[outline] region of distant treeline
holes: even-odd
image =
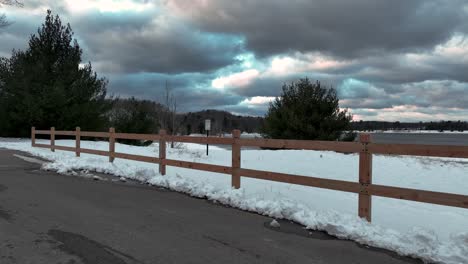
[[[260,117],[244,116],[234,115],[226,111],[214,110],[203,110],[203,111],[178,114],[178,118],[181,125],[180,133],[184,134],[201,133],[205,133],[204,123],[206,119],[211,119],[211,134],[230,133],[235,129],[239,129],[244,132],[251,133],[259,133],[264,119]]]
[[[176,134],[187,135],[195,133],[201,134],[205,133],[205,119],[211,119],[211,134],[230,133],[235,129],[239,129],[244,132],[253,133],[259,132],[262,126],[263,118],[259,117],[244,116],[234,115],[226,111],[214,110],[205,110],[197,112],[179,113],[174,113],[166,106],[157,102],[132,98],[122,99],[108,100],[112,107],[107,116],[109,121],[109,125],[115,127],[118,132],[137,133],[158,133],[159,129],[166,129],[169,134]]]
[[[351,122],[351,127],[353,130],[360,131],[386,130],[425,130],[448,131],[463,131],[468,130],[468,122],[464,121],[455,121],[423,122],[395,122],[373,121],[364,121],[360,120],[362,121]]]

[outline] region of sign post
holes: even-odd
[[[210,119],[206,119],[205,122],[205,127],[207,138],[209,137],[209,132],[211,129],[211,121]],[[207,141],[206,150],[206,154],[208,157],[209,149],[209,145]]]

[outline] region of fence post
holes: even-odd
[[[109,162],[113,162],[115,158],[114,156],[115,150],[115,130],[112,126],[110,129],[109,127]]]
[[[165,162],[166,156],[166,130],[162,129],[159,132],[160,137],[159,142],[159,160],[160,158],[159,165],[159,172],[161,175],[165,175],[166,173],[166,166]]]
[[[33,148],[35,145],[35,136],[36,130],[35,132],[35,127],[32,127],[31,130],[31,144]]]
[[[232,133],[233,140],[232,149],[232,187],[236,189],[240,189],[241,179],[239,170],[241,166],[241,147],[238,142],[241,133],[240,130],[233,130]]]
[[[362,149],[359,155],[359,182],[361,185],[361,191],[359,195],[359,217],[364,218],[369,222],[371,222],[372,210],[372,196],[368,192],[366,187],[372,183],[372,153],[369,153],[368,149],[368,145],[371,141],[370,134],[360,134],[359,140],[362,144]]]
[[[54,152],[55,152],[55,147],[54,149],[55,143],[55,127],[51,127],[50,132],[50,139],[51,151]]]
[[[80,127],[76,127],[76,147],[75,145],[76,151],[76,156],[79,157],[80,157],[80,143],[81,137],[80,133],[81,131]]]

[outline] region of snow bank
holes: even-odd
[[[18,140],[14,142],[0,141],[0,147],[24,151],[52,161],[43,165],[43,169],[56,171],[60,173],[71,173],[75,171],[95,171],[136,180],[186,193],[196,197],[201,197],[244,210],[251,211],[279,219],[289,219],[315,230],[322,230],[340,238],[353,240],[363,244],[392,250],[402,255],[417,257],[429,262],[458,263],[468,263],[468,210],[378,197],[373,197],[373,224],[357,218],[357,195],[348,193],[254,179],[242,178],[241,190],[230,189],[230,176],[214,173],[171,167],[167,167],[167,176],[158,175],[158,165],[119,159],[110,164],[107,157],[84,154],[79,159],[71,152],[58,151],[54,153],[47,149],[31,148],[29,140]],[[374,182],[378,184],[428,190],[466,194],[468,189],[468,161],[459,159],[439,158],[374,156]],[[321,151],[287,150],[272,151],[266,150],[242,150],[242,166],[248,168],[351,181],[358,181],[358,156]],[[196,144],[185,144],[180,148],[174,149],[168,148],[167,158],[230,166],[232,152],[215,146],[210,147],[210,156],[204,156],[205,146]],[[158,156],[158,144],[145,147],[140,147],[116,144],[116,151],[141,155]],[[81,141],[82,147],[103,150],[109,149],[107,142]],[[74,146],[74,140],[57,140],[56,145]]]

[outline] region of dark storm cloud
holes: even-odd
[[[259,96],[275,97],[280,95],[282,91],[282,87],[286,84],[287,85],[297,81],[304,78],[309,78],[312,82],[319,81],[327,87],[336,87],[336,85],[340,79],[325,74],[315,73],[297,73],[285,76],[273,76],[263,77],[255,80],[247,86],[234,89],[233,88],[233,92],[242,96],[250,97]]]
[[[249,97],[260,96],[278,96],[281,94],[282,88],[283,83],[295,80],[295,76],[284,78],[264,78],[256,80],[247,86],[240,88],[234,90],[235,93],[240,95]]]
[[[106,76],[112,80],[109,85],[109,91],[114,94],[118,95],[131,96],[144,97],[154,99],[158,97],[161,97],[165,90],[166,81],[170,87],[188,86],[191,82],[187,81],[193,77],[189,76],[184,77],[180,76],[160,74],[111,74]]]
[[[35,21],[29,20],[21,17],[12,13],[7,13],[6,6],[0,5],[0,15],[5,15],[5,12],[8,20],[11,24],[6,27],[0,27],[0,57],[10,57],[13,50],[22,50],[26,48],[28,43],[28,38],[30,34],[35,32],[37,28]],[[17,19],[22,19],[19,24]]]
[[[68,13],[67,9],[66,8],[66,3],[63,1],[43,0],[26,0],[22,1],[18,1],[23,3],[23,9],[30,10],[32,10],[40,8],[45,7],[49,9],[55,10],[55,12],[59,12],[60,14],[64,14]]]
[[[453,107],[464,108],[468,107],[468,88],[467,77],[468,67],[466,44],[456,48],[457,52],[464,51],[458,56],[448,56],[445,49],[436,54],[428,53],[418,54],[416,58],[404,55],[398,56],[371,57],[359,60],[354,60],[350,63],[337,68],[314,71],[297,72],[284,76],[273,76],[261,77],[254,80],[247,86],[234,88],[235,93],[245,96],[278,96],[281,92],[281,87],[284,83],[288,83],[308,76],[312,81],[319,80],[324,86],[337,88],[339,98],[343,100],[342,106],[355,109],[360,108],[368,108],[379,109],[407,105],[412,105],[420,107],[439,106],[448,108]]]
[[[206,80],[207,76],[197,73],[175,74],[145,73],[138,73],[136,74],[111,74],[107,76],[112,80],[109,85],[110,92],[117,95],[123,95],[127,97],[133,95],[141,98],[145,98],[160,101],[164,97],[166,86],[176,95],[196,88],[202,82]]]
[[[0,56],[9,56],[14,48],[16,50],[20,49],[22,50],[26,48],[28,44],[28,39],[30,35],[36,33],[38,28],[40,24],[37,23],[37,21],[31,20],[24,17],[9,15],[8,18],[12,21],[11,25],[5,28],[0,28]]]
[[[63,23],[70,23],[81,46],[84,50],[84,60],[93,62],[98,70],[107,73],[119,72],[124,73],[151,72],[168,73],[199,72],[212,71],[235,62],[235,57],[243,51],[242,37],[229,34],[203,32],[189,25],[181,23],[168,15],[154,10],[139,12],[130,11],[119,13],[91,11],[75,14],[66,9],[63,4],[54,3],[51,8],[58,9]],[[20,12],[42,7],[39,2],[28,2],[24,10],[19,10],[20,13],[11,15],[16,23],[1,33],[5,44],[1,45],[0,52],[5,53],[10,52],[12,48],[26,48],[28,35],[36,32],[44,19],[45,15],[36,14],[32,16],[25,16]],[[24,43],[19,43],[21,38]]]
[[[374,111],[371,111],[363,109],[359,109],[355,111],[355,114],[357,114],[365,116],[369,116],[374,117],[378,115],[378,112]]]
[[[143,74],[136,74],[109,76],[113,80],[109,86],[109,93],[124,97],[129,97],[133,96],[144,99],[149,99],[164,103],[166,90],[166,82],[171,94],[176,98],[179,110],[184,112],[201,110],[200,105],[205,109],[222,109],[227,106],[235,105],[241,102],[245,97],[239,95],[227,93],[221,91],[210,89],[208,84],[201,85],[208,77],[202,74],[192,73],[174,75],[160,74],[153,74],[145,73]]]
[[[98,63],[100,69],[106,72],[122,72],[126,73],[145,72],[174,73],[211,71],[231,64],[235,61],[234,57],[242,51],[242,47],[240,37],[232,35],[201,32],[193,28],[189,25],[185,25],[178,22],[169,20],[153,13],[122,15],[116,16],[112,14],[105,15],[97,13],[89,13],[85,16],[80,18],[82,22],[78,23],[77,31],[87,47],[88,56]]]
[[[353,65],[341,70],[340,74],[350,76],[354,76],[355,78],[362,79],[373,82],[377,82],[393,84],[401,84],[417,82],[421,82],[427,80],[453,80],[461,82],[468,82],[468,60],[459,57],[445,58],[441,56],[426,54],[421,54],[422,57],[426,57],[423,62],[419,62],[404,55],[398,56],[397,55],[391,56],[372,57],[359,60]]]
[[[451,108],[468,109],[468,83],[461,83],[453,81],[427,81],[417,84],[411,84],[407,85],[407,90],[406,94],[412,95],[416,100],[424,100],[428,106],[435,106],[445,108]]]
[[[231,106],[226,106],[219,109],[231,112],[235,114],[243,115],[256,116],[264,116],[268,108],[268,105],[265,105],[253,107],[247,107],[243,105],[229,105]]]
[[[380,109],[389,108],[393,107],[393,106],[392,102],[388,101],[388,98],[386,99],[342,99],[340,103],[340,107],[344,108],[361,109]]]
[[[271,97],[280,95],[282,85],[306,77],[337,89],[343,107],[350,107],[356,114],[370,118],[382,118],[382,112],[397,120],[399,111],[387,109],[411,109],[428,118],[445,114],[455,118],[461,115],[456,109],[468,109],[468,2],[460,0],[414,0],[410,1],[362,0],[351,1],[341,0],[271,0],[267,1],[195,0],[128,1],[130,6],[136,3],[152,3],[142,9],[123,8],[117,11],[102,11],[109,6],[100,6],[99,1],[81,2],[87,8],[81,9],[73,1],[27,0],[24,8],[11,11],[6,15],[16,23],[0,32],[0,56],[8,56],[13,48],[25,49],[29,37],[43,22],[47,7],[60,16],[63,22],[70,22],[81,47],[84,61],[91,61],[99,76],[109,77],[109,94],[125,97],[133,96],[161,101],[166,80],[178,99],[181,111],[193,111],[210,108],[222,109],[241,114],[264,115],[268,104],[255,104],[247,99],[258,96]],[[258,70],[258,76],[248,80],[245,86],[234,79],[232,87],[212,88],[212,80],[250,70]],[[284,70],[271,71],[274,58],[290,58],[295,61]],[[252,56],[244,62],[238,58],[247,55]],[[241,65],[250,60],[251,66]],[[406,114],[402,119],[411,119]]]
[[[174,0],[168,2],[177,8],[194,8],[186,18],[206,31],[225,32],[245,35],[248,48],[262,55],[270,55],[292,51],[320,51],[340,56],[351,57],[377,53],[390,52],[416,51],[426,49],[432,49],[435,45],[443,42],[450,38],[455,31],[466,30],[466,14],[462,7],[463,1],[455,1],[433,0],[429,1],[417,0],[410,1],[404,0],[387,1],[365,0],[351,1],[329,0],[308,0],[286,1],[281,0],[261,1],[233,1],[229,0],[209,1],[205,4],[182,0]]]
[[[426,81],[417,83],[405,84],[402,89],[391,89],[392,87],[387,84],[378,85],[374,86],[364,82],[358,82],[354,81],[350,82],[348,80],[338,87],[338,93],[341,99],[341,106],[356,109],[362,108],[377,109],[390,108],[398,106],[413,106],[421,108],[436,107],[447,109],[453,108],[462,109],[468,109],[468,84],[454,81]],[[353,90],[353,94],[348,92]]]
[[[448,113],[448,108],[468,109],[468,86],[466,74],[468,70],[466,43],[461,46],[450,47],[435,54],[429,53],[423,53],[416,56],[386,56],[379,59],[375,57],[358,60],[337,69],[296,73],[281,77],[273,76],[259,78],[253,81],[246,87],[241,87],[234,89],[236,93],[245,96],[278,96],[281,91],[281,85],[301,78],[308,77],[312,80],[320,80],[323,85],[337,89],[342,107],[356,109],[366,108],[373,109],[381,109],[409,105],[419,107],[439,107]],[[449,54],[454,50],[460,53],[459,57]]]
[[[230,111],[229,110],[230,107],[235,106],[241,102],[244,98],[240,96],[234,94],[224,93],[220,91],[201,90],[193,89],[182,91],[177,94],[177,100],[182,103],[178,106],[181,110],[185,112],[192,111],[199,111],[201,108],[198,106],[202,105],[204,109],[217,109]]]

